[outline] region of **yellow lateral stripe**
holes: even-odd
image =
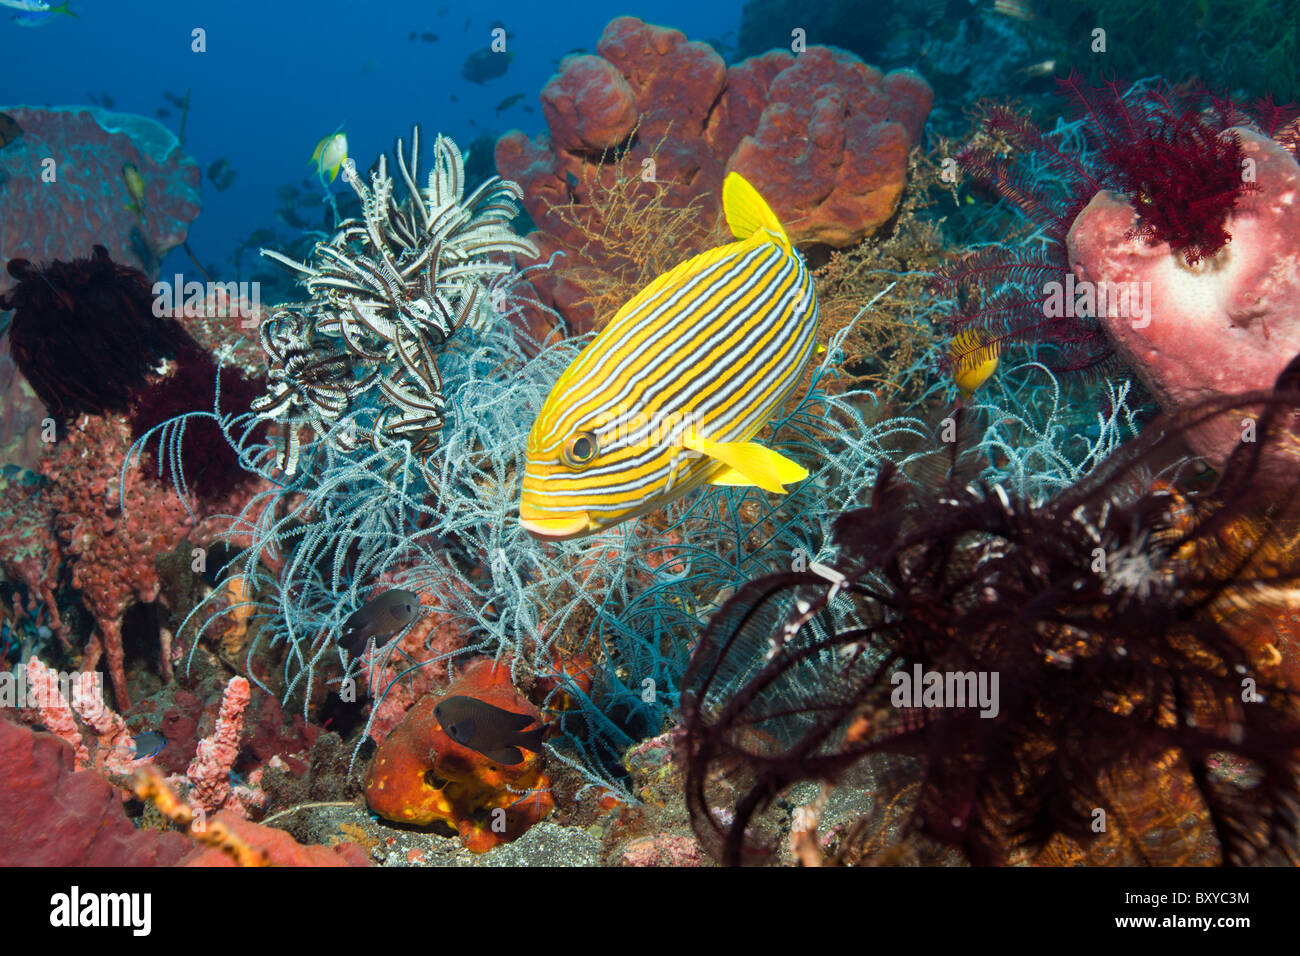
[[[599,355],[594,347],[607,336],[614,339],[626,325],[633,324],[636,318],[634,314],[643,311],[643,307],[658,297],[670,285],[684,282],[734,254],[743,243],[737,242],[705,251],[680,264],[657,278],[621,307],[590,346],[591,355],[581,355],[560,378],[556,385],[578,377],[594,364]]]
[[[600,371],[602,367],[612,363],[616,366],[624,355],[631,353],[639,346],[660,338],[681,321],[682,308],[673,309],[665,308],[663,314],[653,321],[639,334],[631,338],[635,325],[644,320],[640,315],[632,316],[626,329],[607,328],[588,347],[587,351],[561,378],[553,390],[552,398],[562,398],[587,377]],[[676,285],[669,289],[665,283],[655,295],[642,298],[643,308],[638,311],[649,314],[679,291]],[[565,423],[557,421],[552,422],[547,415],[547,431],[551,432]],[[744,244],[738,243],[724,248],[732,255]],[[683,284],[696,277],[693,272],[687,277],[683,269]],[[644,368],[654,356],[647,356],[637,368]],[[718,256],[719,261],[728,257]]]
[[[752,332],[752,328],[738,325],[728,339],[722,342],[712,351],[701,355],[676,386],[664,392],[663,401],[666,405],[674,398],[686,392],[698,383],[720,375],[726,358],[725,366],[728,376],[745,380],[721,383],[717,386],[728,398],[711,414],[715,417],[725,414],[738,403],[749,406],[759,404],[759,396],[749,391],[749,386],[761,378],[771,367],[789,362],[789,357],[778,348],[765,360],[759,360],[762,353],[778,341],[780,336],[789,334],[794,310],[788,306],[779,314],[771,317],[770,325],[763,334],[755,339],[743,353],[736,352],[743,338]],[[764,295],[775,299],[791,290],[799,277],[793,273],[790,283],[763,290]]]

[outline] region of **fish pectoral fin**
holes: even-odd
[[[709,485],[732,487],[753,487],[755,483],[733,467],[727,466],[707,480]]]
[[[807,479],[809,473],[799,464],[775,451],[752,441],[724,443],[715,442],[691,433],[684,440],[685,447],[722,462],[729,467],[709,479],[710,483],[734,486],[756,486],[775,494],[785,494],[783,485]]]

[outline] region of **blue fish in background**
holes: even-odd
[[[65,2],[52,8],[45,0],[0,0],[0,4],[20,11],[11,17],[12,21],[19,26],[28,27],[40,27],[52,22],[56,15],[61,15],[77,18],[77,14],[68,9],[69,2]]]
[[[134,759],[146,759],[155,756],[165,748],[168,742],[162,734],[151,731],[136,736],[132,738],[134,746]]]

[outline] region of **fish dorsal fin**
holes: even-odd
[[[728,466],[710,479],[710,483],[732,486],[756,486],[773,493],[785,494],[784,484],[800,481],[808,477],[809,473],[799,464],[775,451],[752,441],[720,443],[691,434],[684,439],[684,446],[723,463]]]
[[[791,251],[791,243],[779,219],[756,189],[738,173],[732,172],[725,177],[722,190],[722,196],[724,212],[729,228],[738,239],[748,239],[762,228],[776,236],[778,242],[786,251]]]

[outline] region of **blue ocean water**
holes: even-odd
[[[464,151],[477,136],[519,128],[531,136],[545,128],[537,96],[566,52],[581,47],[593,51],[607,21],[624,13],[680,29],[690,38],[735,36],[741,4],[702,4],[681,0],[623,5],[432,2],[404,0],[374,4],[343,2],[188,2],[72,0],[77,19],[57,15],[42,27],[22,27],[10,18],[18,12],[0,6],[0,47],[6,51],[2,103],[44,106],[91,105],[91,96],[117,110],[156,118],[160,107],[172,115],[159,121],[179,132],[180,112],[163,95],[191,93],[183,146],[204,171],[223,158],[237,175],[232,186],[222,192],[204,175],[201,213],[191,228],[189,243],[201,262],[225,269],[236,245],[258,228],[275,227],[276,188],[301,182],[311,171],[307,162],[317,141],[342,126],[359,169],[364,169],[417,122],[427,134],[449,134]],[[467,57],[491,44],[491,23],[504,23],[512,59],[506,74],[475,85],[460,74]],[[184,252],[173,252],[162,269],[189,267]],[[194,29],[205,30],[206,53],[192,52]],[[523,97],[500,114],[494,108],[516,93]]]

